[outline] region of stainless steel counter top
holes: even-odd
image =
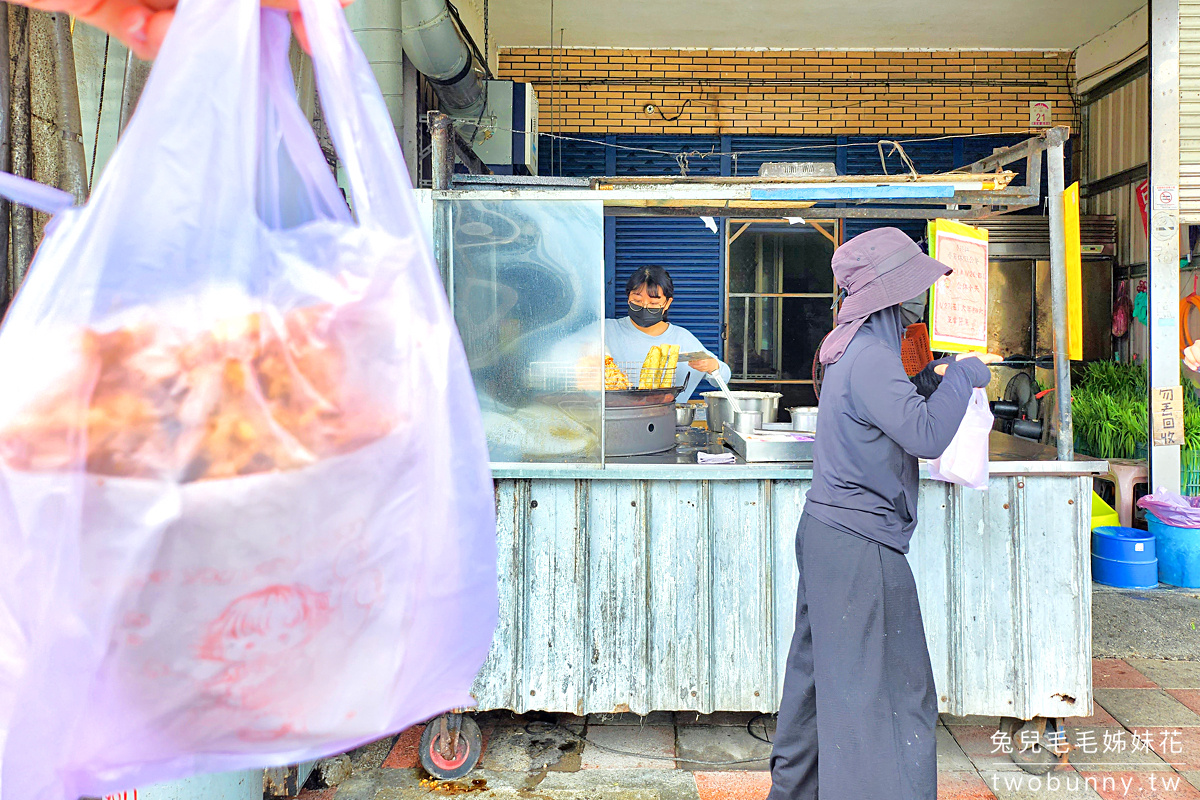
[[[749,464],[715,441],[715,436],[700,429],[687,429],[698,433],[684,433],[674,450],[655,455],[613,458],[605,464],[550,464],[492,463],[494,478],[625,480],[807,480],[812,478],[812,462]],[[1029,474],[1090,475],[1103,474],[1107,469],[1106,462],[1088,459],[1065,462],[1056,461],[1056,450],[1037,443],[993,431],[990,446],[991,476],[1008,476]],[[715,453],[730,453],[736,459],[731,464],[699,464],[696,453],[702,449]],[[927,465],[922,463],[922,478],[928,477]]]

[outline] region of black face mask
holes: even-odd
[[[630,302],[628,305],[630,318],[634,324],[641,328],[649,328],[661,322],[665,317],[665,309],[646,308]]]

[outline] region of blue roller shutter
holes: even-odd
[[[670,272],[674,283],[675,293],[669,320],[688,329],[712,352],[721,354],[720,323],[721,296],[720,275],[720,237],[711,231],[697,218],[666,219],[642,217],[625,217],[616,219],[615,305],[618,316],[623,316],[626,299],[624,292],[626,281],[638,267],[650,265],[662,266]]]
[[[605,174],[606,152],[604,136],[589,137],[582,135],[574,135],[569,139],[553,139],[543,135],[539,142],[539,175],[544,176],[581,177],[601,176]]]
[[[684,154],[688,176],[721,176],[721,147],[720,136],[622,135],[616,137],[616,176],[630,176],[681,175],[681,168],[677,154]]]
[[[836,137],[797,136],[730,135],[731,164],[730,175],[742,177],[757,175],[761,164],[771,161],[775,162],[788,161],[837,163]]]
[[[669,270],[674,283],[675,293],[670,320],[688,329],[712,352],[721,354],[720,325],[722,301],[721,288],[721,236],[709,230],[698,217],[618,217],[615,221],[615,273],[612,302],[619,316],[626,301],[625,283],[634,270],[644,265],[657,265]],[[616,144],[629,149],[617,149],[615,155],[617,176],[680,175],[680,165],[674,153],[705,153],[704,158],[693,154],[687,157],[688,175],[721,175],[721,138],[713,136],[628,135],[616,137]]]

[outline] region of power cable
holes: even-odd
[[[104,101],[107,69],[111,37],[106,35],[104,56],[102,70],[99,93],[96,134],[94,138],[93,149],[89,171],[88,186],[94,186],[94,175],[98,150],[98,142],[100,134]]]
[[[774,718],[778,715],[764,713],[760,713],[747,722],[747,733],[753,738],[764,743],[773,744],[765,723],[763,725],[763,735],[759,736],[753,729],[754,723],[760,720],[768,718]]]
[[[693,101],[693,98],[688,98],[679,108],[677,113],[671,117],[667,117],[660,106],[654,106],[655,110],[664,121],[671,122],[677,121],[681,117],[683,113]]]
[[[484,73],[484,77],[489,80],[495,79],[494,78],[486,59],[480,51],[476,43],[470,34],[462,20],[458,10],[451,0],[447,0],[447,8],[454,23],[460,34],[469,46],[477,63],[480,63]]]
[[[539,132],[539,136],[554,140],[578,142],[618,150],[666,156],[673,159],[682,152],[690,158],[718,158],[726,155],[714,150],[706,151],[671,151],[640,146],[618,144],[581,135],[561,134]],[[738,151],[734,156],[763,155],[811,151],[828,151],[846,148],[863,147],[876,148],[878,140],[861,142],[834,143],[815,145],[801,145],[772,148],[762,148]],[[966,134],[950,134],[910,139],[895,140],[896,144],[905,145],[958,139],[979,138],[990,138],[1000,136],[1031,136],[1031,129],[1018,129]],[[524,133],[524,131],[497,125],[496,130],[512,133]]]

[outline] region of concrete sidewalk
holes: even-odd
[[[771,786],[766,760],[771,748],[747,731],[750,722],[759,738],[774,735],[771,718],[745,714],[655,713],[643,718],[630,715],[594,715],[588,718],[494,712],[478,716],[486,744],[479,768],[457,787],[430,788],[416,758],[420,726],[355,752],[353,776],[334,788],[304,793],[308,800],[407,800],[460,792],[474,780],[487,781],[471,793],[483,800],[513,797],[585,800],[763,800]],[[1022,772],[1003,751],[1007,743],[996,735],[998,719],[943,717],[938,729],[939,799],[950,800],[1045,798],[1200,800],[1200,661],[1098,659],[1094,663],[1095,715],[1067,721],[1074,749],[1070,763],[1039,777]]]

